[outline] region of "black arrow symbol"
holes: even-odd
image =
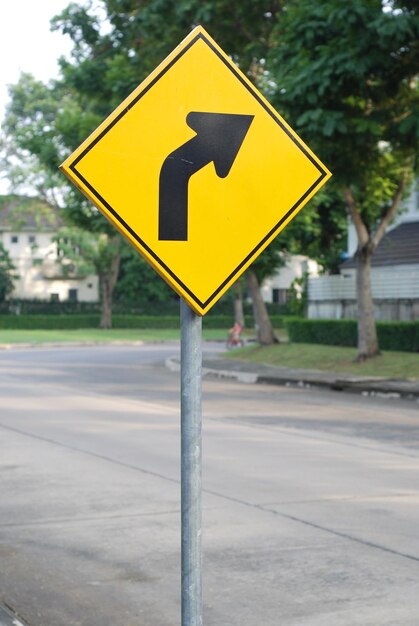
[[[247,115],[199,112],[190,112],[186,118],[187,125],[195,131],[197,135],[171,153],[165,160],[160,171],[159,188],[159,240],[188,241],[188,184],[191,176],[213,160],[216,173],[220,178],[224,178],[228,175],[254,117],[253,115]]]

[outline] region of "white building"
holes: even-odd
[[[291,286],[295,279],[302,279],[305,275],[312,276],[317,276],[319,273],[319,266],[317,262],[303,255],[289,255],[286,259],[285,265],[280,268],[272,277],[264,280],[261,288],[262,296],[265,302],[285,305],[288,301]]]
[[[18,275],[11,298],[32,300],[98,302],[98,280],[96,276],[90,276],[86,278],[78,278],[74,269],[66,278],[58,258],[57,245],[54,241],[54,237],[61,225],[58,215],[52,208],[36,199],[16,196],[1,197],[0,208],[0,241],[9,254]]]
[[[372,258],[371,280],[376,320],[396,320],[407,321],[419,319],[419,182],[409,198],[405,203],[402,211],[380,243]],[[357,318],[356,289],[356,272],[355,261],[353,256],[357,248],[356,234],[352,223],[349,228],[348,245],[348,259],[342,263],[339,275],[330,276],[326,275],[310,278],[308,285],[308,318]]]

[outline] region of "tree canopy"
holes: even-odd
[[[15,271],[15,267],[7,251],[4,247],[0,241],[0,302],[4,302],[13,290],[14,286],[14,279],[16,278]]]
[[[376,336],[370,274],[371,257],[399,208],[402,197],[417,172],[419,136],[419,20],[417,3],[408,1],[357,0],[351,3],[329,0],[319,3],[301,0],[297,2],[289,2],[273,33],[268,65],[274,86],[272,94],[274,102],[296,129],[332,171],[333,177],[329,190],[338,193],[344,202],[358,236],[357,264],[358,344],[360,358],[372,357],[379,352]]]
[[[60,59],[61,75],[59,80],[43,85],[25,74],[11,90],[12,97],[5,124],[6,146],[14,157],[31,156],[32,175],[63,199],[70,216],[79,225],[110,233],[102,217],[75,191],[58,178],[56,167],[148,74],[196,24],[201,23],[284,116],[333,172],[332,184],[301,213],[273,245],[279,250],[286,249],[314,255],[328,268],[336,270],[346,227],[343,206],[350,215],[358,233],[360,258],[367,251],[370,256],[398,209],[400,199],[417,169],[417,153],[419,130],[418,76],[419,30],[417,3],[413,0],[355,0],[349,4],[334,0],[315,3],[310,0],[246,0],[232,5],[224,0],[143,0],[101,0],[101,14],[87,6],[72,4],[53,20],[53,28],[72,37],[73,48],[70,60]],[[273,269],[277,254],[269,251],[255,263],[255,271],[261,276]]]

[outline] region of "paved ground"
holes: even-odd
[[[419,410],[416,402],[333,392],[326,390],[247,385],[225,380],[206,380],[204,388],[204,468],[205,626],[250,626],[256,622],[269,626],[418,626],[419,609]],[[166,370],[164,360],[177,355],[176,345],[137,348],[97,348],[17,351],[0,354],[0,602],[14,608],[30,626],[168,626],[179,624],[179,395],[177,374]]]

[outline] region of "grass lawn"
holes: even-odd
[[[379,376],[400,379],[419,379],[419,354],[404,352],[385,352],[380,356],[363,363],[354,363],[357,353],[356,348],[350,348],[309,344],[298,344],[284,343],[278,345],[263,347],[255,345],[229,352],[228,357],[283,367],[313,369],[345,373],[363,376]]]
[[[311,344],[300,344],[282,343],[274,346],[264,347],[253,345],[226,353],[227,358],[236,358],[283,367],[325,370],[363,376],[380,376],[401,379],[419,379],[419,354],[403,352],[384,352],[381,356],[364,363],[353,363],[357,353],[355,348],[349,348]],[[176,329],[114,329],[110,330],[92,329],[78,330],[0,330],[0,344],[37,344],[82,342],[97,343],[148,341],[158,341],[179,340],[180,332]],[[221,329],[204,329],[203,336],[205,340],[225,341],[228,331]],[[250,332],[245,334],[246,339],[254,334]]]
[[[78,330],[0,330],[0,344],[20,344],[24,343],[37,344],[51,343],[82,342],[107,343],[118,341],[124,342],[145,341],[154,341],[177,340],[180,336],[180,331],[175,329],[113,329],[109,330],[95,329],[82,329]],[[206,329],[203,333],[204,339],[209,340],[224,340],[226,336],[226,331],[215,329]]]

